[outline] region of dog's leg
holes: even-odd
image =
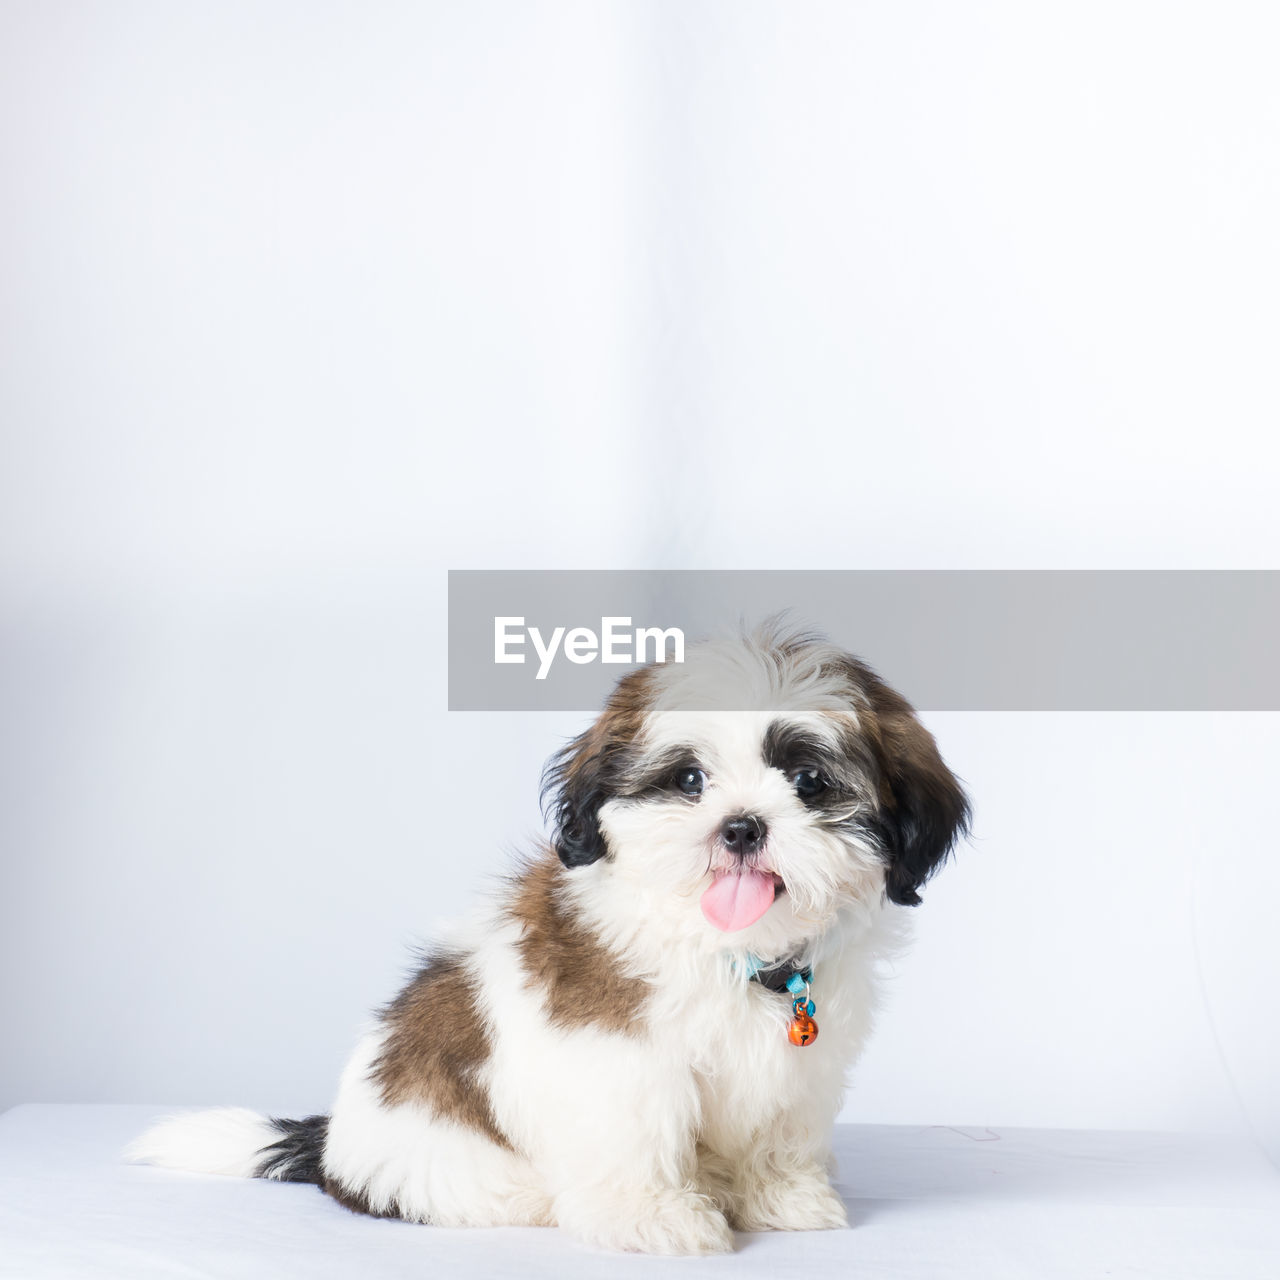
[[[734,1185],[732,1224],[740,1230],[815,1230],[848,1227],[847,1207],[832,1187],[822,1162],[815,1159],[798,1158],[792,1153],[778,1152],[771,1159],[751,1162]]]
[[[584,1242],[604,1248],[660,1254],[708,1254],[732,1251],[735,1239],[723,1214],[697,1187],[695,1145],[699,1102],[692,1078],[655,1060],[650,1049],[624,1036],[585,1035],[565,1041],[567,1075],[556,1107],[538,1109],[537,1118],[560,1116],[557,1122],[540,1126],[536,1137],[537,1161],[551,1193],[555,1219],[561,1227]]]
[[[817,1101],[802,1101],[777,1111],[763,1130],[756,1129],[747,1141],[733,1143],[730,1150],[707,1150],[700,1161],[700,1182],[719,1188],[716,1200],[722,1204],[732,1225],[738,1230],[813,1230],[842,1228],[848,1226],[847,1208],[831,1186],[827,1171],[829,1156],[824,1137],[830,1130],[830,1108]]]
[[[732,1252],[735,1238],[725,1218],[713,1204],[690,1186],[676,1187],[658,1182],[645,1183],[616,1169],[603,1173],[602,1180],[589,1186],[578,1182],[565,1188],[554,1199],[557,1224],[584,1243],[608,1249],[656,1254],[696,1255]]]

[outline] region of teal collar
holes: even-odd
[[[797,958],[791,957],[770,964],[749,952],[742,962],[735,961],[735,967],[746,973],[748,980],[756,982],[768,989],[780,993],[785,991],[795,996],[805,992],[813,980],[812,969],[801,964]]]

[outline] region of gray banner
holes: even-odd
[[[1280,572],[1266,571],[617,571],[454,571],[449,574],[449,706],[451,710],[594,710],[619,676],[633,665],[638,646],[651,658],[660,632],[668,661],[678,659],[675,628],[689,644],[706,635],[726,634],[784,611],[789,622],[819,631],[867,662],[921,710],[1280,710]]]

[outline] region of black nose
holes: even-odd
[[[767,828],[759,818],[753,815],[742,815],[726,819],[722,824],[720,830],[720,839],[725,848],[733,854],[744,856],[756,852],[765,839]]]

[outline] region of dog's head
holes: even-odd
[[[846,905],[917,904],[920,888],[968,827],[968,798],[909,705],[862,662],[815,636],[767,630],[739,640],[690,646],[685,664],[639,668],[621,679],[598,720],[554,758],[546,774],[558,855],[568,868],[596,867],[640,913],[654,914],[713,940],[724,934],[763,953],[789,946],[824,929]]]

